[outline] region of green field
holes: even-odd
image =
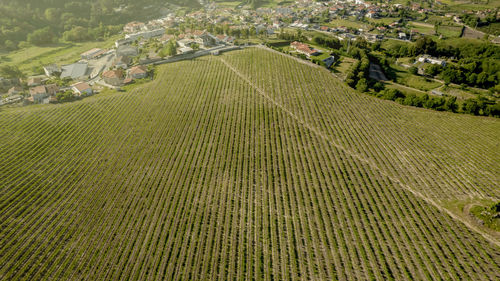
[[[126,92],[109,92],[71,103],[0,110],[0,279],[5,280],[494,280],[500,278],[500,240],[498,235],[470,222],[458,211],[449,211],[444,203],[462,199],[500,198],[499,119],[433,111],[405,106],[357,93],[332,76],[326,69],[309,65],[284,55],[256,48],[251,48],[214,57],[206,57],[164,65],[158,68],[155,80]]]
[[[416,75],[409,73],[408,69],[394,64],[390,67],[395,70],[396,78],[396,82],[410,87],[424,91],[428,91],[436,88],[441,86],[443,84],[426,78],[422,76]]]
[[[114,42],[121,36],[119,35],[112,37],[105,41],[78,43],[61,43],[50,46],[38,47],[40,46],[32,46],[8,53],[0,54],[0,63],[10,65],[14,65],[18,67],[23,71],[29,74],[42,74],[40,73],[34,73],[32,68],[39,68],[45,65],[55,63],[60,65],[74,62],[79,60],[82,53],[93,48],[109,48],[114,46]]]

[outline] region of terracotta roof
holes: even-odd
[[[129,74],[142,74],[147,72],[147,68],[145,66],[141,65],[139,66],[135,66],[130,69]]]
[[[84,91],[91,88],[89,84],[85,82],[81,82],[71,85],[75,88],[80,92]]]
[[[45,86],[47,93],[52,94],[50,95],[57,93],[59,91],[59,87],[55,84],[50,84]]]
[[[35,86],[37,87],[30,88],[30,93],[31,95],[40,94],[46,94],[47,92],[45,86]]]
[[[196,30],[195,30],[192,34],[195,36],[200,36],[206,33],[204,32],[206,31]]]
[[[121,78],[123,75],[123,71],[119,70],[111,70],[103,73],[102,76],[106,78]]]
[[[27,82],[29,85],[32,84],[40,84],[42,80],[40,77],[30,77],[27,81]]]

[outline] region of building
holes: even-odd
[[[125,35],[125,39],[135,40],[141,38],[146,39],[150,39],[150,38],[162,36],[164,33],[165,35],[165,29],[162,28],[158,29],[149,31],[145,31],[136,33],[130,34]]]
[[[160,42],[163,44],[165,44],[169,42],[169,41],[174,39],[176,37],[173,35],[169,34],[165,34],[160,38]]]
[[[406,40],[407,38],[406,33],[402,32],[398,33],[398,38],[402,40]]]
[[[132,39],[120,39],[116,41],[115,42],[115,47],[118,48],[121,46],[129,45],[130,44],[134,42],[134,40]]]
[[[308,57],[312,56],[316,56],[320,54],[322,52],[318,50],[311,48],[306,44],[295,41],[291,43],[291,47],[296,50],[296,51],[305,55]]]
[[[48,95],[51,96],[55,95],[60,90],[59,86],[58,86],[55,84],[48,84],[50,85],[45,85],[45,88]]]
[[[225,43],[232,44],[234,42],[234,38],[230,36],[222,35],[217,35],[216,38],[217,42],[220,43]]]
[[[44,102],[45,99],[49,97],[49,94],[48,94],[46,89],[45,86],[41,85],[39,86],[33,87],[29,89],[29,92],[34,103],[40,103]]]
[[[322,60],[325,64],[326,68],[332,68],[330,67],[334,64],[335,60],[334,56],[331,56],[327,58],[323,60]]]
[[[176,42],[178,43],[180,47],[184,48],[187,47],[191,47],[195,44],[197,43],[194,40],[187,38],[183,39],[182,39]]]
[[[87,77],[88,75],[88,63],[79,62],[77,63],[66,65],[61,66],[62,71],[60,77],[61,79],[68,78],[75,80],[76,79],[83,79]]]
[[[88,83],[84,82],[78,82],[80,83],[73,84],[72,87],[73,92],[78,95],[81,96],[91,95],[93,92],[91,87]]]
[[[8,91],[8,95],[16,95],[20,94],[24,92],[24,89],[23,88],[18,86],[15,86],[11,88]]]
[[[106,50],[103,50],[99,48],[95,48],[81,54],[81,58],[84,59],[88,60],[100,58],[102,56],[106,53]]]
[[[135,66],[131,68],[128,72],[128,76],[131,78],[136,79],[141,79],[147,77],[147,67],[143,65],[139,65],[141,66]]]
[[[179,53],[182,54],[187,54],[192,53],[195,51],[192,48],[188,47],[182,47],[178,49]]]
[[[118,68],[127,69],[131,61],[130,57],[126,56],[119,56],[114,60],[113,65],[114,68]]]
[[[136,47],[135,46],[131,46],[123,45],[124,46],[117,47],[116,54],[117,57],[121,56],[134,57],[138,55],[138,51]]]
[[[123,27],[123,31],[126,33],[136,33],[141,31],[146,30],[146,24],[145,24],[141,22],[134,21],[129,23],[128,23]]]
[[[437,58],[431,57],[427,55],[426,55],[419,57],[416,62],[427,63],[439,65],[443,67],[447,66],[446,65],[446,61],[445,60],[441,60]]]
[[[42,84],[42,79],[39,77],[29,77],[27,81],[28,88],[29,87],[33,87],[38,86]]]
[[[215,45],[216,41],[214,37],[212,35],[205,31],[200,31],[198,30],[193,32],[193,36],[195,40],[195,42],[202,46],[209,47]]]
[[[49,64],[51,65],[44,66],[43,69],[47,77],[56,76],[56,75],[60,75],[62,69],[55,64]]]
[[[123,84],[123,70],[119,69],[114,69],[116,70],[111,70],[107,71],[102,74],[102,77],[105,82],[106,83],[113,86],[119,86]]]

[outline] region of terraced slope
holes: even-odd
[[[4,110],[0,114],[0,280],[214,280],[237,279],[276,280],[368,280],[494,280],[500,278],[500,249],[498,237],[486,232],[443,207],[447,201],[474,198],[500,199],[500,120],[437,112],[406,107],[354,93],[324,70],[300,63],[286,56],[259,49],[247,49],[215,57],[209,57],[162,66],[154,82],[131,92],[95,96],[76,103]]]

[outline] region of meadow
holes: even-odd
[[[164,65],[158,68],[155,80],[125,92],[108,92],[71,103],[0,109],[0,280],[226,280],[495,280],[500,278],[500,239],[498,234],[472,222],[457,204],[464,202],[498,201],[500,197],[500,150],[500,123],[499,119],[440,112],[405,106],[355,92],[325,69],[298,61],[285,55],[258,48],[249,48],[217,56],[206,57]]]

